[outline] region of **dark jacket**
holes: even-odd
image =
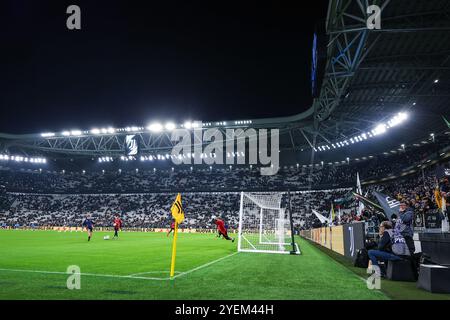
[[[405,237],[406,236],[413,237],[413,230],[414,212],[412,208],[409,208],[403,212],[399,212],[399,214],[398,219],[397,219],[395,228]]]
[[[378,243],[378,250],[387,252],[392,253],[392,244],[390,234],[387,232],[389,231],[384,231],[384,232],[380,239]]]

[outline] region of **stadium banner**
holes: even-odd
[[[326,227],[325,230],[325,244],[324,246],[329,249],[332,249],[331,242],[332,244],[332,227]]]
[[[424,218],[425,218],[423,213],[418,213],[420,214],[415,214],[414,221],[414,227],[417,228],[424,228],[425,224]]]
[[[344,241],[343,226],[341,225],[339,226],[332,227],[332,228],[331,249],[335,252],[339,253],[339,254],[343,255],[345,254],[344,245]]]
[[[325,227],[308,230],[305,230],[301,232],[302,237],[309,239],[315,243],[327,248],[342,255],[345,255],[344,229],[344,226],[340,225],[341,226]]]
[[[139,152],[139,146],[138,142],[137,137],[136,135],[127,135],[125,138],[125,152],[126,156],[137,156]]]
[[[310,230],[302,230],[301,232],[301,236],[308,239],[311,239],[311,235],[312,231]]]
[[[344,254],[347,257],[353,260],[357,258],[356,257],[358,250],[365,247],[365,223],[360,222],[358,223],[354,223],[343,225]]]
[[[441,229],[442,221],[441,214],[438,210],[434,210],[429,212],[425,215],[425,228],[428,229]]]
[[[320,244],[325,247],[326,247],[327,240],[327,236],[326,232],[327,228],[326,227],[322,227],[321,230],[321,235]]]

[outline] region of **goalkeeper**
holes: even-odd
[[[217,225],[217,229],[218,229],[219,236],[222,235],[226,240],[230,240],[233,242],[234,242],[234,238],[229,237],[227,231],[226,227],[225,229],[225,224],[223,220],[219,218],[213,218],[214,223]]]

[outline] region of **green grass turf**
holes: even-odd
[[[392,281],[385,279],[381,279],[381,289],[389,298],[399,300],[450,300],[450,294],[441,294],[433,293],[417,288],[417,282],[408,282]],[[322,252],[328,255],[341,264],[359,276],[367,278],[366,269],[354,267],[349,259],[326,248],[308,241],[312,245]]]
[[[67,290],[66,285],[68,275],[19,272],[8,270],[0,270],[0,299],[295,299],[389,299],[382,292],[367,289],[366,285],[359,277],[305,240],[298,239],[303,254],[298,256],[252,253],[237,253],[218,262],[171,280],[159,280],[88,276],[81,276],[81,290]],[[103,240],[103,235],[108,233],[95,232],[93,240],[88,243],[86,233],[59,233],[55,231],[30,231],[0,230],[0,269],[35,270],[65,272],[69,265],[78,265],[83,273],[114,275],[127,275],[145,272],[156,272],[140,276],[166,278],[170,265],[172,237],[168,238],[162,233],[121,233],[119,240]],[[212,234],[179,234],[176,270],[180,272],[187,271],[236,252],[236,243],[217,238]]]

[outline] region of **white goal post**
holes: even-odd
[[[283,193],[279,192],[250,193],[242,192],[241,195],[239,219],[238,242],[238,252],[245,252],[278,253],[285,254],[300,254],[298,244],[294,242],[292,221],[290,208],[282,208],[282,201]]]

